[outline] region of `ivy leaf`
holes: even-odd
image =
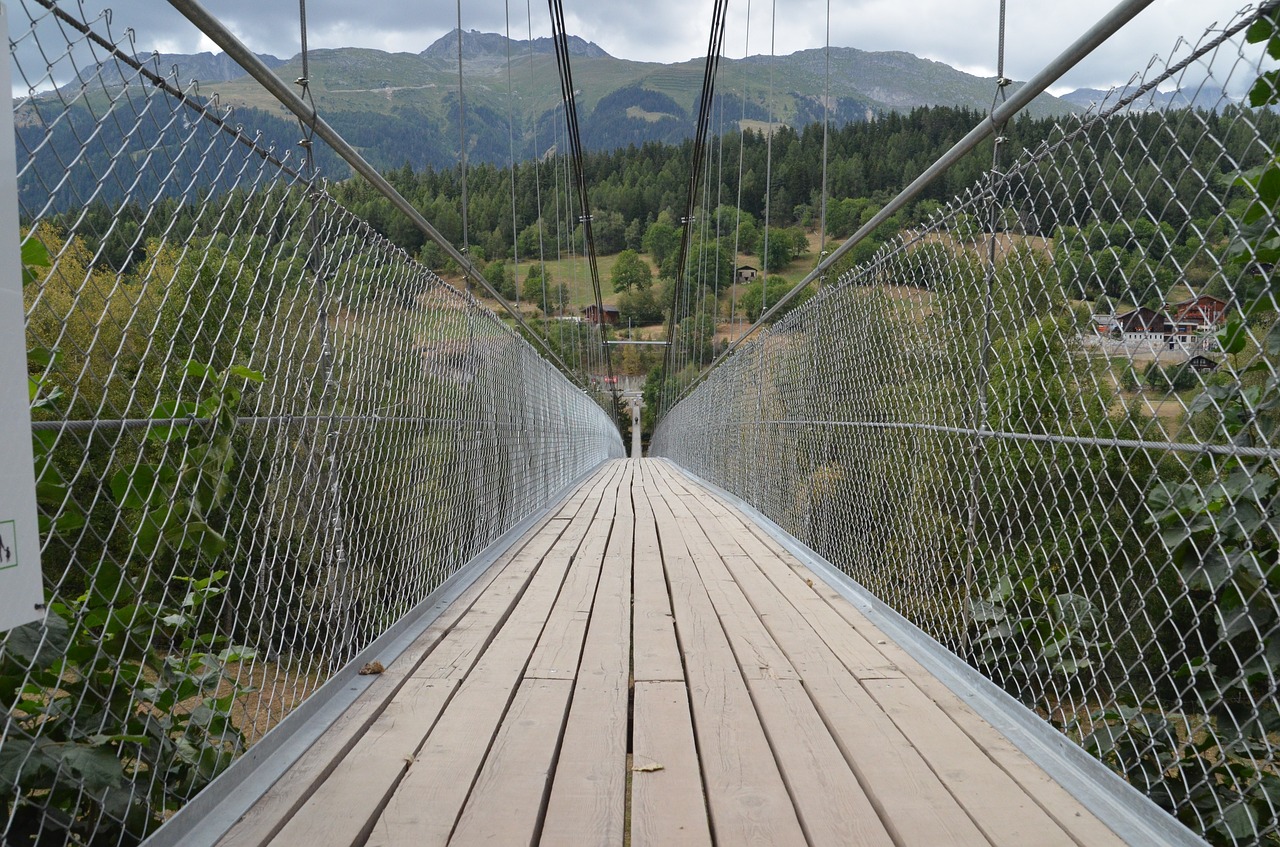
[[[36,238],[30,237],[21,244],[21,262],[23,270],[23,286],[34,283],[37,278],[33,268],[46,268],[51,266],[51,259],[47,247]]]
[[[187,360],[184,364],[184,372],[187,376],[212,381],[217,375],[215,369],[210,365],[194,360]]]
[[[1220,828],[1227,836],[1236,841],[1251,840],[1258,836],[1258,813],[1252,806],[1244,802],[1240,801],[1228,807],[1223,813]]]
[[[124,782],[123,765],[111,749],[104,747],[69,742],[58,746],[55,754],[89,792],[95,793],[109,788],[120,787]]]
[[[1248,335],[1247,327],[1243,321],[1238,318],[1232,318],[1224,328],[1217,333],[1217,338],[1222,351],[1227,354],[1236,354],[1242,352],[1247,345]]]
[[[1249,92],[1249,101],[1251,106],[1260,107],[1272,103],[1277,97],[1277,93],[1280,89],[1280,71],[1274,70],[1260,75]]]
[[[33,666],[48,667],[65,653],[70,642],[70,629],[67,621],[57,614],[49,613],[44,621],[33,622],[16,628],[10,631],[4,643],[5,652]]]
[[[246,367],[237,365],[234,365],[229,368],[229,373],[255,383],[260,383],[264,382],[265,377],[262,372],[252,370]]]
[[[200,410],[199,405],[193,402],[185,401],[175,401],[158,404],[154,409],[151,416],[152,420],[165,421],[169,422],[149,428],[146,436],[148,440],[165,443],[187,435],[190,428],[190,422],[174,422],[186,418],[194,418],[199,416]]]

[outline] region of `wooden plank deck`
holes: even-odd
[[[394,663],[220,841],[219,845],[625,845],[1087,845],[1121,844],[1121,840],[975,713],[741,513],[659,461],[632,459],[607,464],[547,519],[518,542]]]

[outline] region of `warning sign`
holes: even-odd
[[[26,345],[20,257],[15,147],[11,108],[1,108],[0,113],[0,446],[0,556],[0,632],[43,617],[43,594],[40,569],[29,399],[26,369]],[[9,62],[0,63],[0,90],[10,90]],[[7,26],[7,9],[0,3],[0,20]]]

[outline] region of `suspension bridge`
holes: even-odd
[[[625,344],[607,324],[563,8],[550,3],[565,145],[545,162],[554,189],[535,204],[587,263],[595,321],[557,315],[541,256],[542,309],[508,300],[468,245],[461,4],[458,9],[461,248],[326,120],[315,104],[303,3],[301,79],[288,84],[195,0],[169,1],[299,123],[298,149],[274,147],[198,85],[137,55],[131,24],[56,0],[26,0],[7,9],[14,105],[0,130],[5,306],[14,353],[7,434],[0,536],[0,842],[13,845],[740,844],[1280,844],[1280,451],[1280,313],[1272,280],[1279,249],[1278,7],[1250,7],[1178,46],[1087,112],[1066,115],[1018,150],[1012,121],[1037,96],[1151,2],[1123,2],[1020,88],[999,67],[990,115],[829,249],[824,140],[817,262],[745,318],[737,285],[720,291],[711,248],[742,236],[721,230],[726,159],[711,130],[727,5],[715,2],[658,365],[623,404],[615,358]],[[430,241],[447,274],[390,242],[316,166],[323,147]],[[942,174],[974,154],[991,157],[976,185],[918,215],[914,204]],[[510,204],[518,218],[513,140]]]

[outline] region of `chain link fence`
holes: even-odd
[[[660,423],[653,450],[745,499],[1072,738],[1213,844],[1280,844],[1280,369],[1275,270],[1280,251],[1280,124],[1267,51],[1280,56],[1273,12],[1252,12],[1188,45],[1085,115],[1062,120],[1052,135],[952,203],[939,215],[839,275],[712,370]]]
[[[285,124],[286,147],[250,131],[172,71],[136,60],[132,34],[74,4],[34,0],[10,10],[15,83],[31,92],[15,101],[28,353],[47,619],[0,636],[0,843],[10,845],[127,844],[153,830],[349,660],[491,542],[604,459],[623,455],[619,433],[598,398],[574,384],[478,300],[448,285],[337,203],[294,151],[298,128]]]

